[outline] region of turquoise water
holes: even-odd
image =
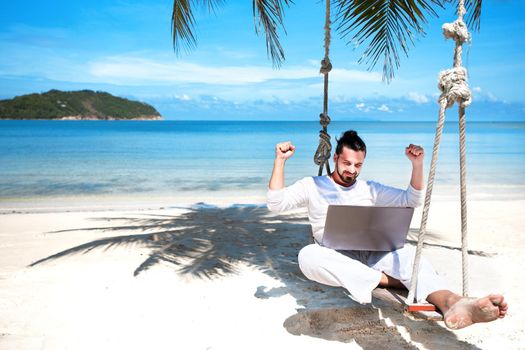
[[[194,195],[216,193],[264,196],[272,167],[275,143],[291,139],[297,146],[297,153],[287,164],[287,184],[306,175],[316,175],[317,169],[312,160],[318,141],[319,122],[181,121],[0,121],[0,204],[19,199],[51,199],[57,197],[127,196],[144,198],[155,196],[174,198],[186,194]],[[468,184],[476,191],[484,191],[490,196],[496,183],[515,196],[525,196],[525,123],[470,123],[467,130]],[[333,138],[343,131],[352,128],[358,131],[367,143],[368,153],[362,178],[372,179],[396,186],[406,187],[409,179],[411,165],[404,155],[404,147],[409,143],[421,144],[427,151],[427,169],[430,162],[436,124],[421,122],[332,122],[328,128]],[[458,137],[457,124],[447,124],[442,138],[435,186],[454,187],[458,182]]]

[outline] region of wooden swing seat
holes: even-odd
[[[443,315],[437,311],[434,305],[430,304],[407,304],[408,291],[406,289],[388,288],[383,288],[379,287],[373,290],[372,295],[375,298],[385,302],[393,307],[393,308],[403,312],[406,317],[417,320],[424,320],[443,321]]]

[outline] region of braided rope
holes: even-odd
[[[412,270],[412,275],[409,293],[407,299],[408,304],[415,299],[415,293],[417,284],[420,262],[422,250],[426,233],[426,228],[432,193],[439,149],[439,146],[445,120],[445,113],[448,103],[445,95],[442,94],[439,99],[440,108],[438,120],[435,134],[432,157],[429,173],[427,187],[418,239],[415,258]]]
[[[465,108],[459,105],[459,120],[460,142],[460,185],[461,207],[461,221],[462,255],[462,290],[463,296],[468,296],[468,252],[467,229],[467,211],[466,188],[466,141],[465,143],[466,135],[466,125]]]
[[[410,286],[407,302],[410,303],[414,301],[418,277],[420,261],[426,233],[426,228],[439,149],[439,145],[445,120],[445,110],[457,102],[459,106],[460,140],[460,166],[461,200],[462,246],[463,295],[468,296],[468,264],[466,186],[466,158],[465,135],[466,124],[465,109],[471,102],[471,94],[467,82],[467,70],[461,66],[462,62],[461,57],[463,43],[470,41],[470,35],[463,21],[463,17],[466,12],[464,5],[464,0],[460,0],[458,4],[458,19],[454,22],[443,25],[444,37],[455,40],[454,61],[454,67],[440,73],[438,87],[442,92],[439,98],[440,107],[434,142],[432,158],[429,174],[427,188],[419,233]]]
[[[319,170],[318,175],[321,176],[323,171],[323,166],[326,166],[326,170],[329,175],[330,171],[329,161],[332,147],[330,140],[330,136],[327,131],[327,127],[330,122],[330,118],[328,115],[328,75],[332,68],[329,56],[330,43],[331,39],[331,35],[330,5],[330,0],[326,0],[325,22],[324,31],[325,29],[324,41],[325,55],[321,63],[320,73],[324,75],[324,88],[323,109],[323,113],[320,114],[320,123],[322,127],[319,134],[319,145],[314,156],[314,163],[319,166]]]
[[[468,284],[468,251],[467,228],[466,171],[466,124],[465,109],[471,102],[471,94],[465,79],[462,83],[461,92],[461,98],[457,100],[459,105],[458,110],[459,117],[460,145],[460,186],[461,208],[462,267],[462,292],[464,296],[468,296],[469,285]],[[462,44],[466,42],[470,42],[470,35],[466,26],[463,22],[463,17],[466,12],[464,5],[464,0],[461,0],[458,7],[458,24],[456,30],[456,35],[454,38],[456,44],[454,56],[454,68],[460,67],[462,63],[461,58],[462,48]]]

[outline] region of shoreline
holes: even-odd
[[[202,194],[196,193],[190,193],[182,195],[171,196],[139,195],[113,195],[75,196],[42,198],[8,199],[0,200],[0,215],[4,214],[8,214],[14,211],[19,213],[46,212],[99,211],[136,210],[161,209],[166,209],[180,207],[188,207],[200,204],[205,204],[225,207],[237,204],[253,205],[256,204],[265,204],[266,200],[265,193],[253,194],[249,192],[241,194],[242,191],[235,194],[226,194],[230,191],[222,191],[215,193]]]
[[[23,197],[15,198],[0,198],[0,215],[13,212],[27,213],[32,212],[59,212],[82,211],[106,211],[142,209],[158,209],[192,205],[203,203],[225,207],[234,204],[247,204],[266,205],[266,188],[258,188],[256,189],[226,189],[206,192],[192,191],[159,194],[159,193],[100,194],[84,195]],[[467,186],[467,204],[471,202],[492,202],[509,201],[518,202],[525,201],[525,185],[506,185],[500,184],[495,187],[490,185]],[[440,202],[459,203],[460,199],[460,186],[444,185],[435,185],[432,194],[431,204]]]

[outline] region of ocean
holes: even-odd
[[[286,179],[287,185],[304,176],[317,175],[318,168],[313,162],[320,127],[319,122],[247,121],[19,121],[0,121],[0,207],[9,207],[16,203],[51,203],[56,200],[72,199],[76,201],[118,198],[122,200],[144,200],[155,198],[176,203],[181,197],[206,198],[210,195],[249,196],[263,199],[272,168],[276,142],[291,140],[297,147],[296,155],[287,162]],[[474,197],[525,198],[525,122],[472,122],[467,125],[467,188]],[[430,164],[435,128],[434,122],[368,122],[334,121],[328,127],[333,140],[347,129],[356,129],[367,144],[368,152],[361,178],[368,179],[403,188],[407,186],[410,174],[410,163],[404,155],[404,147],[411,143],[422,145],[426,150],[426,173]],[[459,191],[459,147],[457,122],[446,124],[441,142],[434,195],[455,193]]]

